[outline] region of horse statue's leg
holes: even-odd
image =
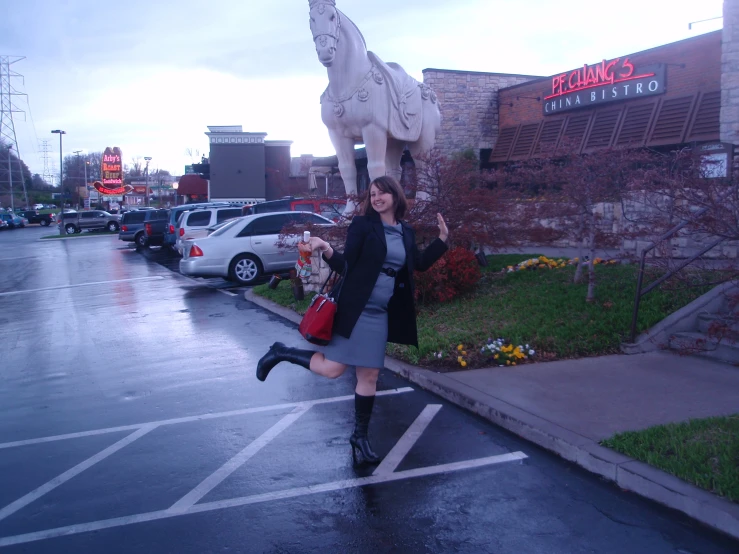
[[[363,140],[366,148],[370,181],[386,174],[385,158],[388,141],[387,130],[374,123],[364,127],[362,130]]]
[[[344,183],[346,195],[349,197],[345,208],[344,215],[347,216],[353,213],[356,208],[355,200],[357,196],[357,175],[354,148],[354,141],[341,135],[339,132],[329,130],[329,137],[336,151],[340,174]]]
[[[434,148],[435,140],[441,126],[441,117],[438,105],[427,100],[423,102],[423,124],[419,138],[416,142],[408,144],[408,148],[414,160],[419,178],[418,186],[418,190],[416,194],[416,200],[421,201],[428,200],[434,193],[434,184],[429,182],[422,177],[424,174],[422,157],[427,154]]]
[[[385,168],[386,174],[391,176],[400,182],[402,174],[402,168],[400,164],[405,146],[404,142],[389,138],[387,142],[385,161]]]

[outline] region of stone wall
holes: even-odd
[[[480,149],[493,149],[498,136],[498,93],[499,89],[530,81],[539,77],[525,75],[473,72],[437,69],[427,69],[423,71],[424,82],[436,92],[439,100],[442,117],[442,127],[435,146],[445,155],[472,148],[479,157]]]
[[[721,86],[722,92],[720,133],[722,142],[735,144],[734,167],[735,176],[739,171],[739,116],[739,0],[724,0],[723,9],[722,56],[722,75]]]
[[[634,221],[644,220],[654,208],[649,207],[640,202],[625,201],[623,205],[619,202],[598,203],[594,207],[598,229],[603,232],[617,234],[631,230],[633,234],[635,227]],[[716,238],[714,237],[703,237],[685,232],[676,234],[670,241],[670,249],[669,256],[677,258],[686,258],[696,254]],[[643,237],[628,238],[624,239],[616,247],[620,252],[620,257],[634,259],[641,255],[642,250],[651,243],[652,238],[646,231]],[[726,241],[706,253],[704,257],[710,259],[719,259],[734,260],[738,259],[739,241]],[[546,245],[561,248],[578,248],[578,242],[570,238],[566,238]],[[554,219],[548,219],[538,221],[546,227],[556,229],[560,228],[564,225],[572,226],[571,222]],[[663,254],[658,249],[651,251],[650,256],[659,257]],[[535,244],[525,244],[525,246],[543,246]]]

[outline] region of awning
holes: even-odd
[[[177,195],[190,196],[196,195],[199,196],[206,196],[208,191],[208,181],[196,174],[186,174],[180,178],[177,190]]]

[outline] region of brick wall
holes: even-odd
[[[658,63],[668,63],[667,69],[665,98],[685,95],[700,91],[717,91],[721,89],[721,46],[722,38],[721,31],[715,31],[707,34],[632,54],[624,53],[636,67]],[[542,102],[535,99],[551,93],[551,77],[505,89],[500,91],[500,119],[499,123],[501,127],[539,121],[543,119]],[[736,58],[733,63],[739,69],[739,42],[734,50]],[[577,113],[586,113],[599,108],[580,108]],[[597,63],[597,59],[582,61],[591,65]],[[726,4],[736,4],[739,0],[725,0]],[[564,74],[577,68],[563,68]],[[737,37],[739,40],[739,18],[737,24]],[[739,107],[739,94],[735,99]],[[685,63],[685,68],[676,66]],[[639,99],[626,102],[639,102]],[[535,98],[516,98],[523,96]]]
[[[442,127],[435,146],[445,155],[471,148],[479,155],[479,150],[485,148],[493,148],[497,137],[499,128],[498,113],[498,90],[538,78],[534,76],[493,73],[471,72],[435,69],[427,69],[423,71],[424,83],[431,87],[438,96],[442,117]]]
[[[736,154],[737,147],[739,147],[739,0],[724,0],[723,9],[723,39],[721,61],[722,70],[721,89],[722,93],[721,104],[721,141],[735,144],[734,168],[735,174],[738,169],[739,159]]]

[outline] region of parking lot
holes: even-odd
[[[220,280],[190,279],[170,270],[166,252],[136,250],[111,235],[39,242],[50,230],[33,227],[0,235],[0,320],[5,358],[0,370],[0,550],[4,552],[152,552],[193,553],[216,552],[490,552],[729,553],[736,545],[677,515],[631,495],[384,371],[370,432],[376,450],[386,457],[379,466],[353,466],[348,439],[353,424],[353,372],[335,381],[324,380],[297,366],[279,365],[264,384],[254,376],[255,363],[274,340],[302,344],[294,325],[245,301],[241,289]]]

